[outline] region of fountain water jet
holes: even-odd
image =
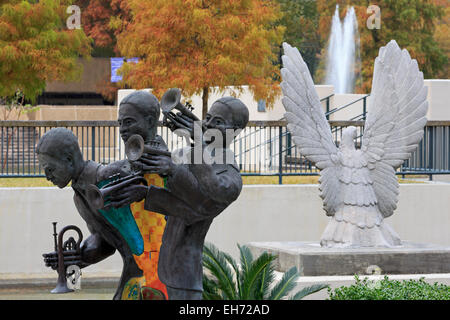
[[[329,43],[327,50],[327,63],[325,84],[334,85],[335,93],[353,93],[355,85],[356,73],[357,66],[360,64],[359,57],[359,41],[358,24],[354,8],[350,6],[342,23],[339,17],[339,5],[337,5],[332,21],[331,31]]]

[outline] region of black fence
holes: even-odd
[[[1,152],[0,156],[1,164],[0,177],[44,177],[44,173],[39,164],[35,151],[36,143],[44,133],[52,128],[59,127],[64,127],[72,131],[78,138],[79,144],[84,158],[106,164],[119,160],[124,159],[124,147],[118,131],[118,123],[114,121],[0,121]],[[292,139],[284,121],[252,121],[236,138],[231,146],[236,156],[236,160],[243,176],[277,176],[281,185],[284,176],[318,175],[318,171],[313,164],[300,154]],[[429,121],[424,130],[424,138],[410,159],[406,161],[396,173],[400,175],[429,175],[431,180],[433,174],[450,174],[450,121]],[[359,132],[355,147],[359,148],[364,127],[364,121],[329,121],[333,136],[338,146],[340,142],[343,128],[351,125],[356,127]],[[160,126],[158,132],[166,142],[171,151],[187,145],[184,139],[173,134],[167,128]]]

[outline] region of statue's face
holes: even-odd
[[[51,181],[52,183],[60,188],[64,188],[72,180],[74,172],[74,168],[71,160],[67,158],[60,159],[59,157],[53,157],[46,154],[38,154],[38,159],[41,166],[44,169],[47,180]]]
[[[226,129],[233,129],[233,118],[231,113],[227,107],[220,103],[214,103],[207,114],[205,119],[203,122],[205,127],[208,129],[212,128],[222,130],[224,133]]]
[[[223,146],[227,147],[230,142],[235,138],[234,134],[231,138],[226,135],[230,133],[226,129],[235,131],[236,127],[233,121],[233,116],[228,107],[220,103],[214,103],[207,114],[205,119],[203,122],[203,130],[212,129],[216,129],[220,131],[224,140],[223,141]],[[215,140],[215,138],[212,138],[205,134],[205,140],[207,144],[208,144]]]
[[[133,134],[141,135],[145,142],[154,137],[148,137],[149,133],[153,129],[155,121],[151,116],[143,116],[135,106],[128,104],[121,104],[119,108],[119,113],[118,120],[120,128],[120,135],[125,143]]]

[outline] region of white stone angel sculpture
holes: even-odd
[[[395,171],[411,154],[417,147],[423,136],[428,106],[427,99],[427,89],[424,85],[423,74],[419,71],[417,61],[411,58],[406,49],[401,50],[393,39],[384,47],[380,48],[379,55],[375,60],[370,106],[362,138],[361,149],[355,149],[356,128],[351,126],[344,129],[339,147],[337,148],[307,67],[298,50],[284,42],[284,49],[281,87],[283,94],[282,102],[286,110],[287,127],[301,154],[316,165],[320,172],[320,194],[325,212],[331,219],[321,238],[321,245],[325,247],[391,247],[401,245],[400,238],[392,228],[385,223],[384,219],[392,215],[396,208],[399,186]]]

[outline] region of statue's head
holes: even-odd
[[[357,137],[357,131],[356,127],[352,126],[351,126],[344,128],[342,132],[342,146],[347,148],[354,149],[355,149],[355,140]]]
[[[245,128],[249,119],[249,113],[248,109],[244,103],[240,100],[236,98],[232,97],[224,97],[214,102],[207,114],[205,120],[203,120],[203,124],[206,129],[217,129],[221,131],[224,138],[227,129],[231,129],[236,130]]]
[[[36,150],[39,162],[45,173],[47,179],[60,188],[64,188],[72,180],[77,178],[84,164],[83,158],[79,146],[77,137],[69,130],[65,128],[54,128],[44,134],[40,139],[37,145]]]
[[[136,134],[142,136],[145,142],[152,140],[155,136],[157,131],[157,125],[160,114],[160,105],[156,97],[152,94],[144,90],[140,90],[132,93],[125,97],[120,103],[118,120],[120,128],[120,135],[125,143],[131,135]]]

